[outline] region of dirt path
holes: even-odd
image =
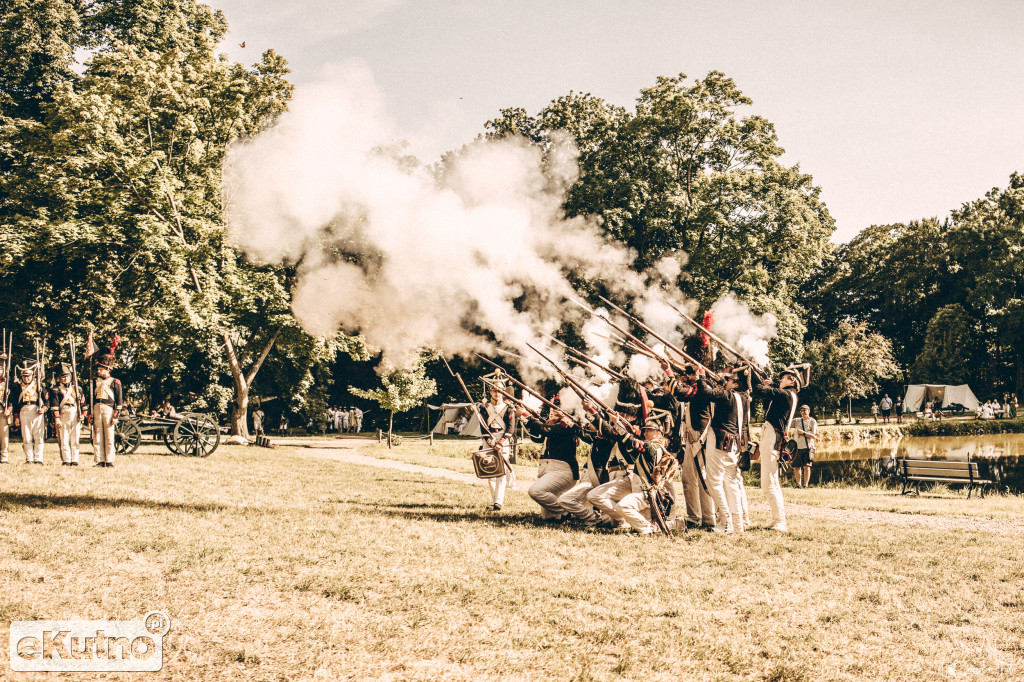
[[[1024,536],[1024,523],[1015,521],[977,517],[959,516],[928,515],[843,508],[787,503],[785,507],[790,518],[804,517],[848,523],[880,524],[941,530],[976,532],[988,532],[1006,535]],[[439,477],[471,485],[486,485],[486,481],[471,475],[442,468],[425,466],[361,455],[357,452],[362,447],[376,443],[376,439],[357,439],[353,438],[328,441],[298,441],[291,443],[276,441],[285,444],[301,445],[309,448],[310,455],[347,463]],[[768,504],[763,502],[751,502],[751,512],[768,513]],[[526,482],[520,479],[518,489],[523,490]]]

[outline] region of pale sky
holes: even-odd
[[[211,0],[227,14],[232,31],[224,47],[231,58],[250,64],[271,47],[289,60],[297,86],[317,79],[327,65],[359,60],[370,67],[402,135],[414,140],[421,159],[472,140],[501,108],[519,106],[534,114],[551,100],[570,91],[586,92],[631,109],[641,89],[652,85],[658,75],[702,77],[710,70],[724,71],[755,104],[747,110],[774,122],[786,161],[813,175],[837,224],[836,241],[845,241],[871,224],[941,216],[997,186],[1005,186],[1012,170],[1024,171],[1024,0],[861,0],[854,2],[795,0],[754,1],[494,0]]]

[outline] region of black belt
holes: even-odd
[[[96,404],[107,405],[113,407],[114,405],[114,401],[112,400],[100,399],[96,399],[95,402]]]

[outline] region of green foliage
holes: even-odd
[[[972,420],[952,420],[932,421],[928,420],[906,423],[900,426],[901,431],[908,436],[963,436],[1006,433],[1024,433],[1024,419],[1020,419]]]
[[[835,405],[843,398],[860,398],[878,390],[880,381],[893,376],[899,371],[893,359],[891,342],[885,337],[869,331],[865,323],[842,322],[836,330],[822,341],[813,341],[807,344],[805,358],[813,366],[815,373],[807,393],[822,410]]]
[[[972,351],[977,337],[976,322],[958,303],[941,308],[928,323],[924,346],[911,370],[913,380],[920,383],[961,384],[967,382],[972,375],[971,369]]]
[[[759,116],[739,114],[752,103],[728,76],[713,71],[704,78],[688,83],[685,75],[658,78],[654,86],[641,91],[634,113],[590,95],[570,93],[553,101],[533,117],[520,108],[502,110],[501,116],[487,123],[488,135],[497,137],[518,134],[547,149],[556,135],[571,133],[580,151],[580,177],[569,190],[565,208],[568,215],[598,215],[609,235],[635,249],[638,270],[664,257],[684,253],[688,256],[687,277],[678,283],[683,293],[708,306],[726,292],[733,289],[756,310],[771,310],[780,321],[780,335],[771,350],[780,363],[799,357],[804,330],[800,309],[793,304],[795,286],[807,278],[830,249],[828,241],[835,226],[811,177],[778,161],[782,153],[772,124]]]
[[[426,375],[426,364],[434,357],[426,353],[420,357],[418,361],[412,368],[406,369],[391,368],[381,378],[382,387],[365,391],[351,386],[349,389],[352,394],[378,403],[383,410],[394,413],[407,411],[416,407],[425,399],[435,394],[437,389],[436,382]]]

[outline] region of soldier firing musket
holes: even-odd
[[[526,344],[550,364],[577,394],[614,421],[614,431],[621,445],[619,450],[625,465],[631,469],[628,476],[595,489],[587,498],[615,520],[624,519],[635,530],[643,534],[653,533],[655,528],[642,513],[646,509],[659,529],[667,535],[671,534],[667,516],[671,509],[671,482],[669,477],[660,478],[657,471],[670,471],[674,475],[674,458],[665,448],[664,430],[657,417],[648,417],[643,424],[643,440],[639,439],[632,426],[607,406],[592,392],[537,348]],[[663,461],[667,456],[672,462]]]

